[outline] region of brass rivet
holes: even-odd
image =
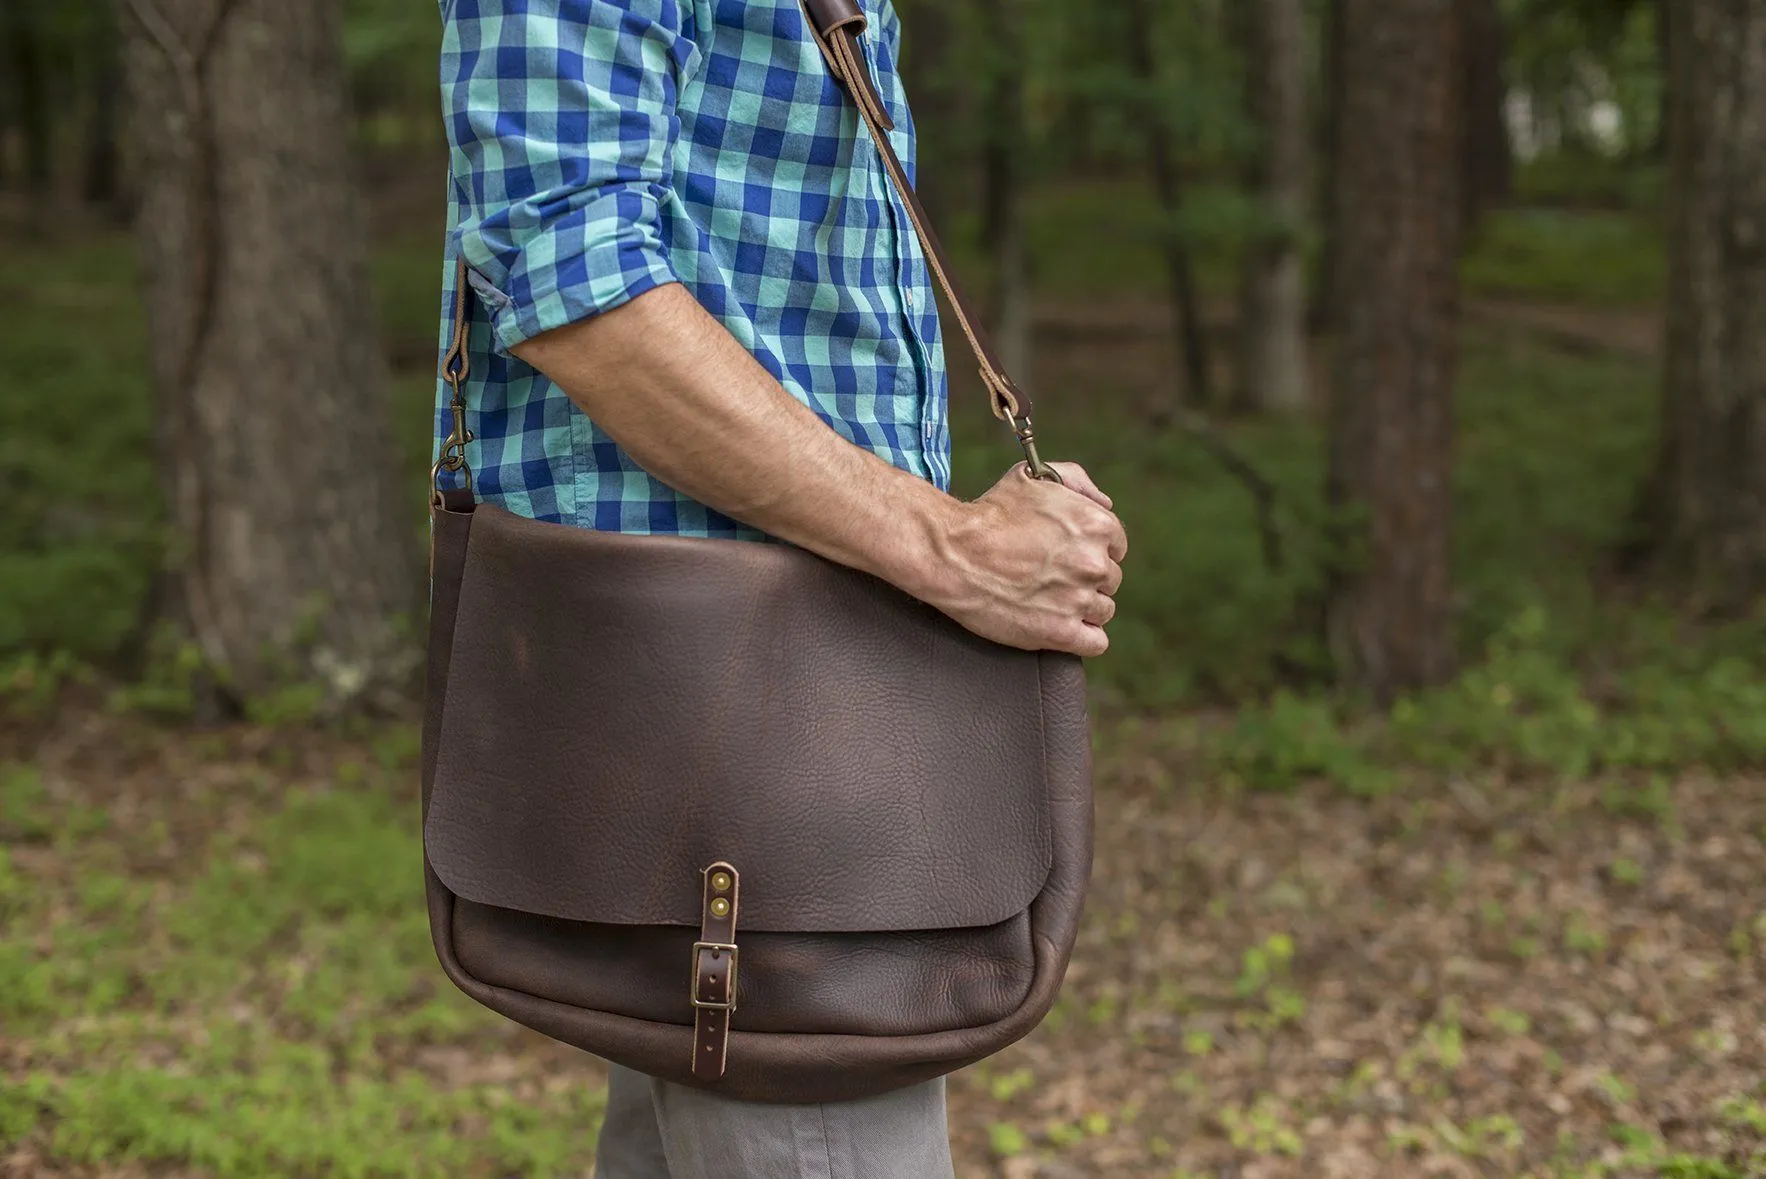
[[[728,873],[718,872],[712,876],[711,884],[714,891],[721,892],[728,891],[731,886],[732,881]]]
[[[713,900],[710,906],[710,909],[713,915],[720,918],[724,917],[729,913],[730,907],[728,900],[720,897]]]

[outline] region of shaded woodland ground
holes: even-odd
[[[1638,784],[1614,776],[1559,782],[1496,771],[1454,776],[1368,800],[1320,783],[1283,795],[1237,791],[1206,768],[1207,720],[1126,722],[1101,734],[1097,870],[1087,924],[1060,1007],[1030,1040],[951,1080],[952,1129],[965,1179],[1085,1176],[1750,1176],[1766,1174],[1766,1043],[1759,1012],[1766,958],[1766,792],[1760,779],[1695,773]],[[192,737],[85,706],[71,708],[50,731],[8,732],[0,791],[0,899],[10,932],[0,963],[2,1173],[10,1176],[405,1175],[585,1175],[604,1075],[592,1060],[487,1015],[450,991],[430,958],[416,872],[414,747],[406,727],[352,740],[257,725]]]

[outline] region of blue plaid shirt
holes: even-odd
[[[474,290],[467,456],[480,497],[522,515],[604,530],[759,539],[761,533],[682,495],[648,475],[541,373],[511,355],[508,349],[542,332],[610,310],[658,285],[679,281],[789,391],[843,437],[944,488],[948,487],[947,384],[929,270],[908,218],[849,98],[832,78],[796,0],[440,0],[445,25],[440,77],[452,165],[442,346],[451,335],[454,258],[463,251]],[[912,170],[913,129],[896,67],[900,25],[889,0],[862,0],[872,23],[866,41],[874,78],[896,124],[893,146]],[[448,385],[438,381],[437,440],[449,433]]]

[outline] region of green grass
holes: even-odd
[[[97,654],[114,649],[138,625],[140,605],[162,550],[151,440],[152,419],[144,350],[145,336],[131,253],[120,238],[104,237],[47,250],[26,242],[8,246],[9,263],[0,276],[0,356],[5,356],[7,428],[0,432],[0,486],[6,489],[8,526],[0,550],[0,652],[28,646]]]
[[[1485,223],[1461,270],[1469,293],[1493,297],[1509,296],[1603,307],[1624,307],[1655,304],[1662,300],[1666,282],[1666,258],[1656,220],[1638,213],[1539,208],[1498,211]]]
[[[157,872],[133,866],[166,843],[154,824],[94,834],[92,813],[53,800],[30,768],[0,766],[0,910],[9,936],[0,946],[0,1018],[12,1043],[31,1043],[29,1071],[0,1082],[0,1150],[31,1137],[59,1163],[154,1162],[200,1167],[222,1176],[423,1176],[580,1174],[591,1158],[603,1092],[586,1083],[530,1093],[389,1059],[385,1047],[467,1046],[482,1062],[494,1018],[440,983],[428,936],[411,805],[388,788],[393,775],[378,771],[346,787],[294,789],[279,804],[245,789],[195,814],[213,827],[192,849],[182,838],[173,870]]]

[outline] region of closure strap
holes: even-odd
[[[733,865],[722,860],[704,868],[701,937],[694,945],[691,1002],[695,1015],[692,1072],[699,1080],[710,1082],[722,1079],[726,1066],[731,1017],[736,1007],[739,951],[736,941],[739,894],[739,874]]]

